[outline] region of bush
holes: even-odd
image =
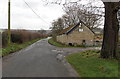
[[[2,33],[2,47],[6,47],[7,46],[7,42],[8,38],[7,39],[8,36],[6,31]]]
[[[10,42],[17,43],[22,43],[22,40],[20,39],[22,39],[20,34],[11,34],[11,38],[14,38],[10,40],[12,41]]]
[[[11,33],[11,42],[14,43],[22,43],[33,40],[39,38],[44,38],[48,36],[46,35],[45,35],[38,33],[33,33],[26,30],[12,30]],[[7,42],[8,38],[7,31],[6,31],[2,33],[2,46],[5,47],[7,46]]]

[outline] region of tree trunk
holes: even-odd
[[[118,3],[116,2],[104,2],[105,8],[105,18],[104,33],[103,42],[101,52],[101,57],[104,58],[117,58],[117,52],[118,54],[117,49],[118,39],[119,25],[117,17],[117,11],[115,9],[118,5]]]

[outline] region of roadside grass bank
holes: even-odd
[[[13,53],[27,47],[32,44],[38,41],[38,40],[42,40],[40,39],[41,38],[37,39],[23,43],[22,44],[12,43],[10,47],[8,47],[0,49],[0,50],[2,57],[7,55],[11,53]]]
[[[52,38],[51,37],[48,41],[49,44],[59,47],[64,48],[82,48],[93,47],[97,47],[95,46],[85,46],[81,45],[77,46],[73,46],[62,44],[56,41]]]
[[[48,43],[50,43],[52,45],[59,47],[67,47],[67,46],[57,42],[54,40],[52,39],[54,38],[50,38],[48,41]]]
[[[99,57],[100,55],[99,51],[89,50],[86,51],[78,53],[72,54],[66,57],[66,59],[78,73],[81,77],[118,77],[118,61],[114,59],[103,59]]]

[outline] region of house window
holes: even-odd
[[[82,40],[82,45],[86,45],[86,40]]]
[[[79,32],[83,32],[83,29],[79,28]]]

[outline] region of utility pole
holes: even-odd
[[[8,2],[8,46],[12,45],[11,44],[11,38],[10,25],[10,0]]]

